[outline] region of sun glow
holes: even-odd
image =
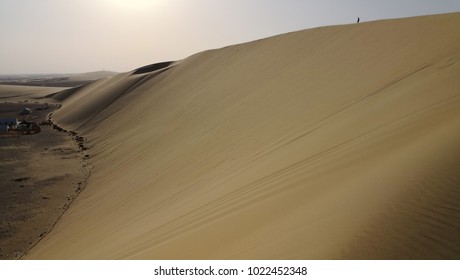
[[[117,8],[125,10],[139,10],[137,11],[153,9],[160,7],[166,1],[162,0],[107,0],[110,4]]]

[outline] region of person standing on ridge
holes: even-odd
[[[358,24],[360,22],[360,18],[358,16],[357,21]]]

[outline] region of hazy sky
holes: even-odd
[[[253,40],[291,31],[326,25],[354,23],[358,15],[362,21],[460,11],[460,0],[275,0],[0,0],[0,74],[37,73],[74,73],[101,70],[128,71],[141,66],[161,61],[181,59],[200,51]]]

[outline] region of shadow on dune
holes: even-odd
[[[162,62],[149,65],[141,67],[133,71],[133,75],[139,74],[143,74],[153,72],[167,67],[173,64],[176,61],[170,61],[166,62]]]

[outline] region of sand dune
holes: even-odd
[[[91,81],[108,78],[112,77],[119,73],[116,72],[102,70],[104,71],[98,71],[90,72],[75,74],[69,74],[69,80],[74,81]]]
[[[285,34],[262,40],[199,53],[166,68],[154,67],[95,82],[63,98],[63,107],[54,114],[53,120],[62,126],[86,135],[92,147],[94,168],[86,188],[56,226],[27,257],[33,259],[371,259],[437,259],[460,258],[460,79],[460,14],[441,15],[318,28]]]
[[[23,101],[28,98],[33,99],[42,98],[47,95],[51,95],[67,89],[66,87],[47,87],[29,86],[7,85],[0,85],[0,91],[2,100],[7,101],[12,101],[21,100]]]

